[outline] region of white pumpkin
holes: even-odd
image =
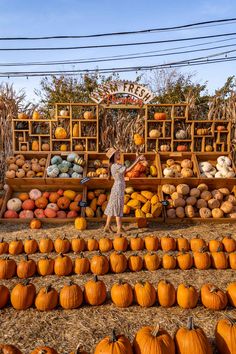
[[[224,177],[229,178],[234,178],[235,177],[235,173],[230,171],[226,174],[226,176]]]
[[[222,173],[218,171],[215,175],[215,178],[223,178],[223,177]]]
[[[12,210],[18,212],[21,210],[22,205],[22,201],[18,198],[13,198],[9,200],[8,200],[7,204],[7,208],[8,210]]]
[[[178,130],[175,135],[176,139],[182,139],[180,140],[185,139],[186,139],[187,135],[187,132],[185,130],[181,129],[182,130]]]
[[[161,132],[160,131],[156,129],[152,129],[149,133],[149,137],[152,138],[159,138],[161,136]]]
[[[205,172],[205,176],[208,178],[213,178],[214,176],[209,172]]]
[[[174,170],[170,167],[166,167],[163,171],[164,178],[165,177],[172,177],[174,174]]]
[[[232,163],[230,158],[226,156],[219,156],[217,159],[217,163],[222,166],[231,166]]]
[[[199,163],[199,167],[201,172],[207,172],[211,171],[213,167],[212,164],[206,161],[205,162],[201,162]]]

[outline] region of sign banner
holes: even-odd
[[[146,87],[133,82],[125,81],[119,81],[115,82],[112,82],[100,85],[91,93],[90,98],[98,104],[102,103],[103,101],[108,103],[119,104],[137,104],[141,105],[149,103],[154,97],[153,93]],[[132,99],[133,96],[136,99]]]

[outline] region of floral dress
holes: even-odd
[[[124,202],[125,184],[124,174],[126,170],[126,166],[116,163],[114,163],[111,167],[111,172],[113,179],[114,177],[114,182],[113,187],[112,187],[110,196],[109,201],[105,210],[105,215],[110,216],[122,217],[123,215]]]

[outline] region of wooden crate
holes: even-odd
[[[227,187],[231,190],[236,184],[236,177],[234,178],[208,178],[200,176],[200,169],[199,171],[199,183],[207,183],[208,186],[209,184],[209,188],[215,189],[223,187]],[[221,156],[228,156],[232,161],[232,167],[236,173],[235,163],[234,165],[234,163],[231,154],[230,154],[226,152],[224,153],[196,153],[196,156],[197,164],[204,161],[208,161],[214,165],[215,165],[218,157]]]
[[[147,177],[127,178],[127,181],[131,181],[135,185],[140,185],[140,186],[144,183],[148,183],[149,181],[151,186],[153,183],[158,183],[160,182],[159,165],[160,163],[158,154],[154,152],[155,153],[147,153],[143,154],[145,157],[148,163],[149,167],[152,165],[156,166],[157,172],[157,176],[155,177],[150,177],[152,176]],[[136,154],[129,153],[125,153],[123,154],[122,155],[122,163],[125,163],[126,160],[130,161],[132,163],[134,162],[136,158]]]
[[[17,218],[11,219],[6,219],[2,217],[7,209],[7,204],[8,200],[16,196],[17,196],[18,193],[23,192],[29,192],[32,188],[32,186],[28,184],[27,186],[24,186],[24,190],[17,185],[13,186],[9,186],[9,187],[6,192],[4,199],[2,208],[0,214],[0,222],[7,223],[17,223],[15,224],[24,223],[30,223],[31,219],[21,219]],[[44,219],[40,219],[43,223],[62,224],[72,222],[74,222],[74,217],[73,219],[69,218],[64,219],[50,218],[42,218]],[[56,191],[62,187],[59,185],[43,185],[39,187],[42,192],[47,191],[51,192]],[[81,185],[76,185],[78,186],[73,186],[73,190],[74,190],[83,194],[83,201],[85,201],[84,187]],[[81,208],[81,216],[85,216],[84,209],[84,208]],[[64,188],[65,190],[65,185]]]
[[[196,186],[199,184],[199,171],[197,162],[195,154],[191,153],[190,153],[171,152],[173,153],[160,153],[159,156],[160,162],[159,167],[160,169],[159,174],[161,177],[161,184],[164,184],[168,183],[172,184],[177,183],[184,183],[188,184],[190,182]],[[193,162],[193,167],[194,177],[188,178],[180,177],[176,178],[172,177],[164,177],[163,173],[162,164],[166,164],[167,159],[172,159],[176,161],[176,162],[180,162],[185,159],[189,159]]]
[[[25,185],[31,185],[33,189],[33,187],[35,187],[40,186],[45,184],[46,172],[46,166],[47,168],[49,162],[50,154],[46,153],[37,153],[34,152],[30,153],[21,153],[22,156],[23,154],[26,160],[30,160],[34,158],[40,159],[41,158],[45,158],[47,159],[44,173],[43,177],[39,177],[29,178],[26,177],[22,178],[6,178],[5,181],[9,186],[19,186],[19,188],[24,188]],[[15,152],[14,156],[18,155]]]

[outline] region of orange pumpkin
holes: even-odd
[[[60,197],[57,202],[58,207],[63,210],[65,210],[69,208],[70,204],[70,199],[68,197],[62,196],[64,197]]]
[[[166,113],[162,112],[155,112],[154,115],[154,119],[157,120],[166,120],[167,116],[166,117]]]
[[[180,152],[186,152],[187,150],[187,146],[185,145],[178,145],[177,147],[177,151]]]
[[[67,134],[66,130],[62,127],[57,127],[55,131],[55,138],[58,139],[65,139],[67,138]]]
[[[36,207],[40,209],[45,209],[48,203],[48,199],[42,196],[43,197],[38,198],[35,202]]]
[[[28,199],[29,199],[29,194],[27,193],[20,193],[17,197],[23,202]]]
[[[37,219],[32,219],[30,223],[30,228],[33,229],[40,229],[42,225],[41,221]]]

